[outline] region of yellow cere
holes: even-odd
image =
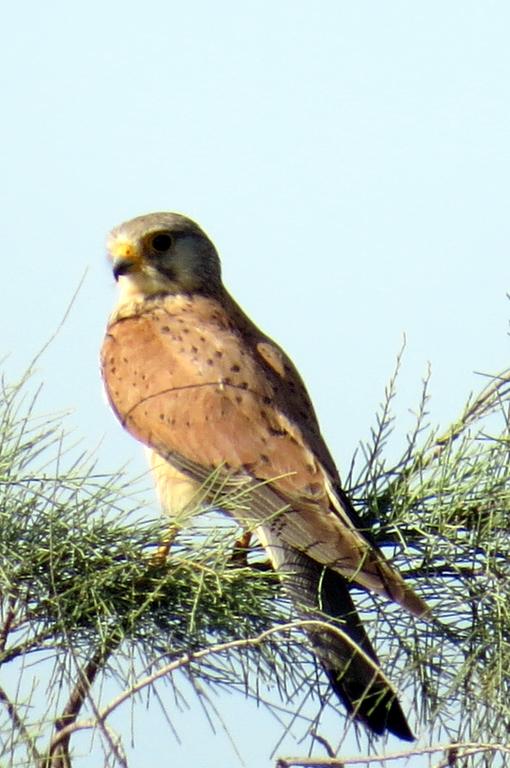
[[[134,262],[139,261],[140,257],[139,249],[136,243],[121,237],[117,238],[112,238],[108,244],[108,250],[113,261],[124,260],[128,260]]]

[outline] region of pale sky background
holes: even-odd
[[[291,354],[307,382],[332,451],[344,471],[359,440],[366,437],[405,332],[408,343],[397,406],[406,427],[429,360],[432,365],[432,420],[447,424],[482,381],[473,371],[496,372],[508,365],[508,270],[510,246],[510,10],[509,2],[369,0],[163,2],[33,1],[3,4],[0,58],[2,111],[1,134],[2,345],[8,379],[22,371],[56,327],[85,269],[87,276],[67,323],[37,366],[44,385],[40,410],[73,410],[67,423],[90,449],[102,440],[98,467],[107,472],[132,459],[133,475],[145,467],[138,447],[117,425],[104,403],[98,372],[98,348],[116,290],[103,252],[106,232],[121,221],[152,210],[176,210],[195,218],[212,237],[222,256],[225,282],[248,313]],[[132,764],[235,768],[240,764],[224,736],[212,734],[199,707],[176,720],[183,744],[179,746],[163,721],[153,713],[140,719]],[[223,705],[247,768],[268,768],[278,730],[263,713],[237,699]],[[303,753],[302,746],[289,741],[287,753]]]

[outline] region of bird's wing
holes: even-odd
[[[102,369],[109,400],[126,430],[178,468],[200,482],[221,466],[223,473],[252,486],[249,505],[235,513],[245,526],[269,526],[271,533],[319,563],[331,567],[349,579],[393,599],[417,615],[423,615],[428,608],[355,526],[349,509],[335,491],[332,462],[320,433],[306,390],[290,362],[277,347],[251,327],[246,332],[218,302],[202,297],[179,298],[169,297],[162,303],[152,303],[138,314],[117,319],[109,326],[102,352]]]

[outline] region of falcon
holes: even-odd
[[[424,617],[429,609],[374,544],[341,486],[339,473],[322,436],[310,397],[296,368],[283,350],[253,324],[223,286],[219,256],[212,242],[197,224],[180,214],[163,212],[140,216],[115,227],[108,237],[108,250],[120,296],[108,324],[101,354],[102,375],[110,405],[124,428],[149,449],[150,461],[163,508],[169,515],[179,515],[199,498],[213,474],[223,483],[247,491],[234,514],[239,523],[258,537],[291,600],[304,618],[327,618],[328,623],[307,628],[310,643],[332,686],[352,718],[364,723],[375,735],[390,732],[404,740],[414,740],[395,691],[381,669],[378,659],[357,612],[349,590],[352,584],[394,601],[416,617]]]

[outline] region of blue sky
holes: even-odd
[[[309,385],[327,439],[340,467],[346,468],[359,440],[366,436],[405,332],[408,340],[396,409],[406,426],[429,360],[432,366],[432,421],[446,425],[481,381],[473,371],[495,373],[508,361],[508,272],[510,241],[510,53],[508,42],[510,7],[506,2],[320,1],[280,0],[237,3],[230,1],[67,2],[50,0],[45,3],[11,3],[3,10],[1,200],[3,287],[3,350],[8,378],[23,370],[56,327],[84,271],[86,279],[64,328],[37,365],[43,383],[42,410],[72,410],[68,423],[90,448],[100,442],[99,462],[105,472],[131,460],[134,475],[144,467],[140,449],[118,427],[102,399],[97,357],[106,318],[115,299],[115,287],[104,255],[106,231],[126,218],[154,210],[178,210],[196,219],[213,238],[222,256],[225,282],[248,313],[291,354]],[[238,765],[222,734],[213,737],[198,707],[182,719],[183,747],[165,735],[173,765]],[[246,768],[269,766],[268,752],[275,737],[262,713],[237,702],[230,710],[254,730]],[[152,744],[151,723],[143,724],[138,742]],[[137,752],[136,764],[142,768],[158,758]],[[200,738],[186,738],[186,727],[199,729]]]

